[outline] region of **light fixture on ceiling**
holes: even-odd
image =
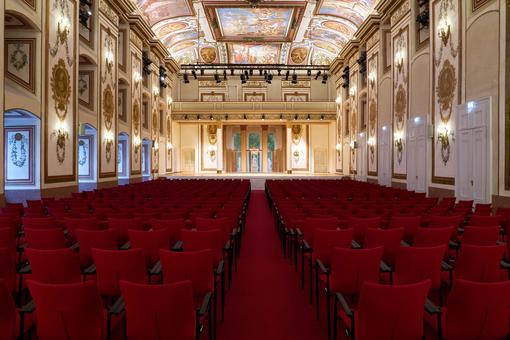
[[[234,68],[230,69],[230,72],[233,77],[234,73],[234,69],[232,69]]]
[[[212,113],[209,117],[210,120],[214,120],[213,119]]]
[[[285,80],[288,81],[289,79],[290,72],[288,69],[285,76]]]
[[[309,113],[307,116],[307,120],[308,122],[311,118]]]
[[[281,113],[279,119],[281,121],[283,120],[283,116]]]
[[[215,81],[217,84],[221,83],[221,80],[218,73],[215,73],[214,76]]]
[[[311,69],[308,69],[307,72],[307,76],[311,76]]]
[[[225,69],[223,72],[223,79],[226,80],[227,80],[227,73]]]
[[[293,84],[297,84],[298,80],[297,82],[297,75],[294,69],[294,72],[292,76],[292,80],[291,83]]]
[[[264,121],[265,121],[265,114],[262,114],[261,120]]]
[[[316,81],[320,76],[321,74],[321,71],[319,70],[316,75],[315,78]]]
[[[200,69],[200,73],[202,77],[205,73],[205,69]]]
[[[297,120],[298,119],[298,115],[296,114],[295,113],[294,120]]]
[[[191,73],[196,81],[197,78],[196,71],[194,70],[192,70]]]
[[[327,84],[328,76],[328,74],[326,73],[324,73],[322,79],[322,84]]]
[[[240,74],[240,79],[242,84],[245,84],[246,82],[246,78],[244,74]]]
[[[246,80],[249,80],[249,75],[248,70],[245,70],[244,73]]]
[[[187,73],[185,72],[183,76],[183,79],[185,84],[189,84],[190,83],[189,78]]]

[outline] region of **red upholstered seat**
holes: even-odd
[[[173,246],[177,241],[181,240],[181,230],[185,229],[186,226],[183,218],[179,218],[177,219],[152,219],[151,223],[153,230],[159,230],[164,229],[168,230],[169,236],[169,240],[170,246]]]
[[[388,229],[400,228],[404,228],[403,240],[409,243],[412,243],[416,232],[417,228],[419,228],[421,224],[421,216],[392,216],[389,222]]]
[[[143,230],[143,221],[140,217],[134,218],[114,218],[108,217],[108,225],[109,229],[115,230],[117,234],[117,240],[120,246],[128,241],[128,230]]]
[[[470,226],[466,226],[462,235],[459,239],[462,244],[467,244],[483,246],[487,246],[496,245],[496,244],[500,237],[500,226],[494,226],[492,227],[488,226],[480,227]]]
[[[38,249],[58,249],[67,247],[67,241],[65,237],[64,232],[62,229],[55,228],[51,229],[35,229],[25,228],[25,239],[29,248]]]
[[[96,266],[97,284],[100,294],[106,297],[117,297],[120,295],[119,280],[124,280],[136,283],[143,283],[147,282],[147,275],[144,255],[142,249],[120,250],[108,250],[92,249],[93,260]]]
[[[400,247],[402,238],[404,233],[404,228],[397,228],[388,230],[380,229],[369,229],[366,231],[364,247],[367,248],[384,247],[383,258],[384,262],[391,267],[393,267],[395,262],[396,253]]]
[[[351,248],[351,244],[353,233],[353,229],[335,230],[325,229],[319,228],[314,229],[314,235],[313,260],[320,259],[328,268],[331,263],[331,256],[333,248]]]
[[[80,248],[79,254],[80,258],[80,262],[81,268],[85,269],[86,268],[93,264],[92,252],[92,248],[108,250],[113,250],[117,249],[117,239],[116,232],[113,230],[96,231],[82,230],[78,229],[76,232],[77,236],[77,240],[79,244]]]
[[[381,217],[372,217],[364,218],[354,217],[350,217],[348,222],[349,228],[352,228],[354,233],[353,238],[357,243],[362,244],[364,243],[366,231],[369,229],[375,229],[380,228],[381,224]]]
[[[8,289],[10,293],[14,293],[16,289],[16,263],[12,256],[10,249],[0,247],[0,280],[3,280]]]
[[[81,282],[82,278],[80,267],[79,256],[71,249],[67,248],[52,250],[39,250],[27,248],[26,253],[32,272],[31,279],[42,283],[63,284]]]
[[[66,340],[70,339],[91,340],[99,340],[106,339],[107,334],[105,312],[96,284],[92,281],[68,284],[49,284],[41,283],[31,280],[27,280],[28,287],[37,307],[37,335],[39,340]]]
[[[219,229],[214,230],[204,231],[198,231],[182,230],[182,238],[184,251],[196,251],[208,249],[212,250],[213,254],[214,264],[216,267],[224,258],[224,253],[223,232]]]
[[[158,230],[150,231],[130,230],[128,231],[129,237],[131,244],[132,249],[139,248],[143,250],[146,262],[148,268],[154,265],[159,259],[159,253],[160,249],[170,249],[169,234],[168,229],[162,229]]]
[[[489,216],[474,214],[469,220],[469,225],[474,226],[485,227],[500,226],[502,221],[502,217],[500,216]]]
[[[24,228],[33,229],[47,229],[56,228],[58,227],[54,218],[49,216],[47,217],[23,217],[22,219],[22,223]]]
[[[183,281],[172,284],[154,285],[143,285],[121,281],[121,290],[125,301],[127,317],[127,338],[132,340],[163,339],[196,340],[196,314],[193,302],[193,293],[190,281]]]
[[[463,279],[478,282],[494,282],[501,281],[502,277],[502,272],[500,268],[500,262],[503,257],[505,249],[504,245],[486,246],[480,246],[464,244],[461,247],[455,263],[455,269],[454,273],[456,279]]]
[[[430,280],[426,280],[421,282],[412,284],[394,286],[365,282],[362,286],[358,304],[353,316],[350,319],[341,308],[338,314],[351,335],[354,334],[356,339],[374,339],[415,340],[421,340],[424,334],[423,323],[423,308],[430,285]],[[337,301],[334,309],[340,308]],[[335,339],[336,337],[336,321],[335,323]]]
[[[431,280],[431,289],[436,290],[440,288],[441,280],[441,262],[447,248],[446,244],[441,246],[431,247],[400,247],[397,252],[394,269],[394,284],[410,284],[419,282],[427,279]]]
[[[85,230],[91,230],[93,231],[102,229],[96,217],[90,217],[82,218],[84,217],[76,218],[72,218],[68,217],[64,219],[65,226],[68,231],[68,239],[74,242],[76,239],[76,229]]]
[[[441,228],[418,228],[414,237],[413,246],[418,247],[431,247],[448,244],[452,236],[457,229],[453,226],[449,227]]]

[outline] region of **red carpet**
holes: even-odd
[[[224,340],[275,339],[283,340],[316,339],[327,339],[326,321],[323,316],[320,322],[316,321],[314,315],[314,308],[308,302],[308,286],[303,292],[299,286],[299,276],[289,264],[288,260],[283,257],[273,218],[270,211],[267,200],[263,191],[252,191],[247,217],[247,221],[238,271],[233,277],[232,290],[226,294],[225,319],[224,323],[218,322],[218,339]]]

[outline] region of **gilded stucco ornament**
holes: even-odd
[[[110,140],[105,143],[105,155],[107,163],[110,163],[112,156],[112,151],[113,141]]]
[[[456,72],[454,67],[448,59],[444,61],[443,66],[440,72],[437,80],[438,82],[436,89],[436,94],[438,102],[440,109],[439,111],[442,122],[446,124],[450,119],[452,114],[453,102],[455,95],[456,86],[457,86]]]
[[[217,141],[217,125],[208,125],[207,128],[207,134],[208,140],[210,145],[216,145]]]
[[[71,29],[71,19],[68,0],[55,0],[52,7],[52,17],[58,19],[56,30],[56,35],[54,44],[50,48],[49,52],[52,57],[55,57],[57,54],[60,46],[65,46],[67,62],[69,66],[73,65],[74,61],[70,53],[69,38],[72,34]]]
[[[169,115],[167,118],[166,124],[167,136],[169,139],[171,135],[171,119]]]
[[[65,121],[68,111],[68,107],[69,101],[71,94],[71,82],[69,73],[66,67],[64,59],[61,58],[52,68],[52,73],[50,81],[50,85],[52,92],[52,98],[54,101],[54,107],[57,115],[60,121]]]
[[[105,126],[107,130],[111,130],[113,124],[114,110],[114,98],[111,86],[108,84],[105,89],[103,93],[103,113]]]
[[[139,100],[135,100],[133,104],[133,125],[134,135],[137,136],[138,136],[139,132],[140,122],[140,107],[138,101]]]
[[[156,110],[154,110],[152,116],[152,130],[154,135],[157,135],[158,129],[158,115]]]
[[[290,56],[293,63],[298,64],[300,64],[304,62],[305,61],[308,54],[308,49],[304,47],[297,47],[293,49],[292,50]]]
[[[376,131],[376,127],[377,109],[377,104],[376,99],[372,98],[369,105],[369,121],[370,127],[369,125],[370,136],[374,136]]]
[[[405,122],[405,118],[407,109],[407,93],[402,84],[399,84],[395,99],[395,121],[397,129],[398,130],[402,130],[404,126]]]
[[[205,63],[212,63],[216,60],[217,56],[216,48],[212,47],[205,47],[200,50],[200,54],[202,59]]]
[[[300,125],[292,125],[291,130],[292,137],[292,141],[295,145],[299,145],[302,135],[302,126]]]

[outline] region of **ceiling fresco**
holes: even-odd
[[[214,63],[265,63],[312,64],[323,65],[331,63],[372,10],[377,0],[269,0],[262,0],[258,6],[254,7],[244,0],[195,0],[192,4],[192,0],[131,0],[137,4],[141,12],[147,19],[156,35],[167,47],[171,56],[179,63],[193,63],[197,62]]]

